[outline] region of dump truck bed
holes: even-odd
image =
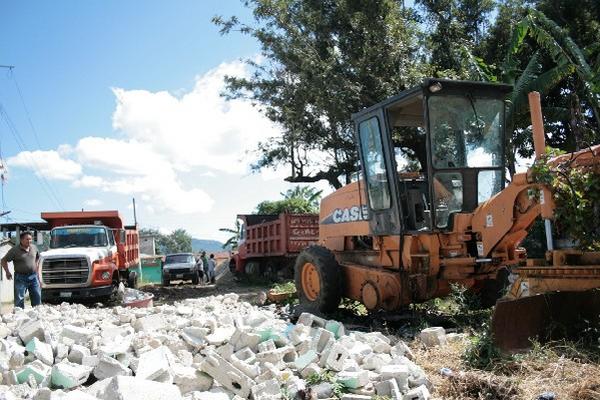
[[[238,217],[245,221],[247,232],[246,240],[240,247],[240,253],[243,253],[244,258],[259,257],[282,256],[294,256],[308,246],[317,242],[319,234],[319,217],[315,214],[282,214],[278,215],[241,215]]]

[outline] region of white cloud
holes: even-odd
[[[247,74],[244,64],[240,62],[224,63],[196,79],[193,91],[178,97],[164,91],[154,93],[143,90],[127,90],[119,88],[112,89],[117,99],[117,105],[113,118],[113,127],[122,132],[126,138],[149,146],[169,160],[176,170],[186,171],[194,167],[204,167],[234,173],[245,173],[252,156],[247,151],[255,148],[257,143],[278,134],[278,129],[247,100],[234,100],[228,101],[221,96],[224,86],[223,80],[226,75],[243,76]]]
[[[81,175],[82,171],[81,165],[72,160],[64,158],[58,152],[53,150],[45,151],[38,150],[36,151],[25,151],[21,152],[15,156],[8,159],[7,162],[10,167],[18,167],[27,168],[35,171],[36,175],[50,179],[63,180],[71,180],[76,178]]]

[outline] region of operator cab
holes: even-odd
[[[359,145],[362,171],[365,178],[367,199],[372,233],[378,235],[400,234],[406,232],[443,231],[452,229],[453,215],[462,212],[471,212],[480,204],[504,188],[505,98],[512,88],[508,85],[463,81],[453,81],[429,78],[417,86],[353,115]]]

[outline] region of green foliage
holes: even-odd
[[[318,191],[314,188],[306,186],[298,186],[293,189],[288,190],[286,193],[280,193],[284,197],[282,200],[270,201],[264,201],[258,204],[256,210],[256,214],[269,214],[292,213],[319,213],[319,202],[322,191]]]
[[[226,19],[216,16],[212,21],[220,27],[223,34],[236,30],[253,37],[261,44],[261,52],[265,62],[246,61],[254,73],[248,78],[231,77],[227,79],[228,87],[227,96],[231,98],[249,98],[259,106],[266,116],[282,128],[282,135],[258,145],[259,160],[253,165],[255,169],[285,165],[291,166],[291,173],[287,180],[293,182],[314,182],[324,179],[337,188],[350,181],[357,166],[357,153],[355,148],[351,114],[386,98],[416,83],[430,73],[419,53],[421,45],[415,14],[405,9],[396,0],[370,0],[366,1],[344,0],[311,1],[293,0],[249,0],[244,3],[252,10],[255,21],[253,25],[241,23],[237,17]]]
[[[570,157],[561,162],[548,162],[551,158],[557,155],[557,151],[549,149],[546,155],[535,163],[533,167],[533,178],[538,182],[551,188],[555,205],[555,227],[560,237],[574,240],[580,249],[596,251],[600,250],[600,168],[596,166],[572,166],[577,159]]]
[[[167,235],[162,234],[156,229],[142,228],[140,231],[140,235],[147,236],[154,236],[156,243],[156,248],[157,254],[163,254],[187,252],[192,252],[192,237],[183,229],[177,229]]]
[[[348,389],[341,383],[336,381],[335,374],[329,370],[325,370],[319,374],[314,373],[309,375],[306,379],[306,383],[310,386],[313,386],[325,382],[331,383],[333,388],[333,394],[335,398],[339,399],[346,393],[348,393]]]
[[[238,243],[240,238],[241,232],[241,224],[240,220],[236,219],[235,224],[235,228],[219,228],[219,231],[231,233],[232,234],[222,246],[223,249],[229,248],[232,250],[236,250],[238,247]]]
[[[481,325],[477,331],[470,337],[470,342],[465,350],[463,354],[463,359],[466,364],[473,368],[480,369],[488,369],[501,360],[503,357],[499,349],[495,345],[494,343],[489,321]]]
[[[342,298],[339,308],[345,309],[349,311],[353,314],[357,316],[364,316],[368,315],[368,311],[366,307],[361,302],[347,298]]]
[[[287,282],[281,283],[277,283],[272,285],[272,290],[276,293],[295,293],[296,291],[296,287],[294,282],[293,281],[289,281]]]

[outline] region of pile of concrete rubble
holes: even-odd
[[[303,313],[295,325],[278,318],[274,308],[261,308],[239,301],[236,293],[197,299],[187,299],[177,304],[137,309],[119,307],[91,309],[81,305],[65,304],[57,306],[44,305],[26,310],[17,309],[11,314],[3,315],[0,325],[0,369],[1,373],[0,399],[71,400],[115,399],[128,400],[196,400],[321,398],[368,399],[376,395],[405,400],[429,399],[430,384],[421,368],[414,363],[411,351],[402,341],[395,343],[379,332],[347,332],[341,323]]]

